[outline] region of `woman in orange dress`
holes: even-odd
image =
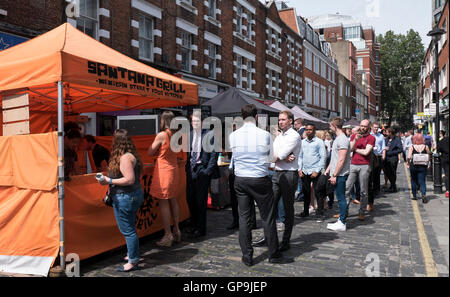
[[[172,152],[170,145],[170,140],[174,132],[173,130],[170,130],[170,123],[175,116],[172,112],[166,111],[161,115],[160,132],[156,137],[154,141],[148,150],[148,155],[157,157],[150,189],[150,195],[159,200],[160,210],[162,217],[164,226],[165,234],[161,240],[157,242],[158,246],[170,247],[174,242],[181,242],[181,233],[179,227],[179,209],[177,200],[179,180],[177,157],[177,153]],[[174,223],[173,234],[171,231],[171,217]]]

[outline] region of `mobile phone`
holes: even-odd
[[[97,173],[95,176],[95,178],[99,181],[103,179],[104,177],[102,173]]]

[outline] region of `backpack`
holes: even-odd
[[[412,158],[412,164],[415,166],[428,166],[429,159],[429,155],[426,153],[426,149],[420,153],[415,150],[415,148],[413,148],[414,150]]]

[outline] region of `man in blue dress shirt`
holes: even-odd
[[[299,217],[309,217],[309,210],[311,199],[311,182],[315,188],[320,176],[326,165],[327,154],[324,142],[315,136],[316,130],[314,125],[311,124],[306,126],[306,138],[302,140],[302,148],[299,156],[298,163],[299,166],[298,173],[302,180],[304,197],[304,211],[296,216]],[[324,207],[322,198],[315,196],[318,203],[318,217],[323,216]]]

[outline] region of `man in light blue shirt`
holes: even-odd
[[[385,138],[383,134],[378,131],[380,127],[379,123],[372,123],[372,131],[371,135],[375,137],[375,145],[373,149],[372,169],[370,178],[369,179],[369,202],[367,210],[372,212],[373,206],[374,197],[378,195],[380,191],[380,178],[381,170],[383,166],[383,163],[386,157],[386,149]]]
[[[246,266],[253,266],[252,227],[252,218],[251,209],[253,201],[255,201],[260,211],[261,218],[263,222],[264,232],[269,251],[269,262],[278,264],[291,263],[293,259],[288,259],[284,258],[279,250],[279,244],[276,226],[276,215],[274,195],[272,187],[272,183],[269,177],[269,171],[271,147],[271,137],[269,133],[256,127],[257,117],[257,108],[253,105],[247,105],[242,108],[242,116],[245,122],[243,127],[232,133],[229,138],[233,156],[232,155],[235,172],[235,180],[234,185],[238,202],[239,222],[239,242],[243,254],[242,261]]]
[[[403,144],[404,158],[406,162],[406,157],[408,154],[408,152],[411,145],[412,147],[412,140],[413,132],[414,131],[410,130],[405,133],[405,140]]]
[[[300,217],[308,217],[311,199],[311,182],[315,188],[320,176],[326,165],[327,154],[324,142],[315,136],[315,126],[311,124],[306,126],[306,138],[302,140],[301,151],[298,160],[298,167],[299,165],[298,173],[302,180],[304,199],[304,209],[302,213],[295,216]],[[316,199],[319,207],[317,215],[319,217],[323,216],[323,208],[324,210],[323,200],[316,196]]]
[[[234,132],[230,136],[230,146],[233,153],[232,158],[236,177],[259,178],[265,177],[269,175],[270,158],[271,138],[270,134],[268,132],[256,127],[256,124],[250,121],[246,121],[242,127]]]

